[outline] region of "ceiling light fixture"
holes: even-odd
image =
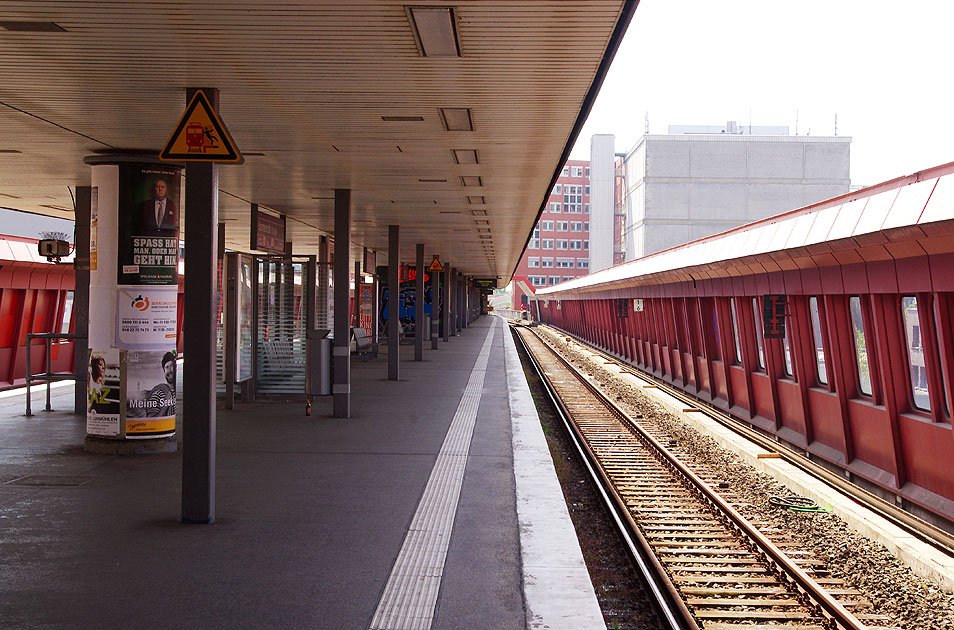
[[[478,187],[482,186],[482,180],[480,176],[460,176],[460,179],[463,186],[468,187],[474,186]]]
[[[448,181],[445,179],[434,179],[420,178],[418,181],[422,183],[445,183]]]
[[[468,203],[472,205],[485,205],[485,198],[482,196],[467,196]]]
[[[452,151],[457,164],[477,164],[479,163],[476,149],[453,149]]]
[[[450,7],[426,6],[415,6],[405,8],[419,54],[424,57],[460,57],[461,53],[457,23],[457,17],[454,9]]]
[[[487,216],[487,211],[485,210],[481,210],[477,209],[479,210],[473,210],[471,211],[474,216]]]
[[[30,21],[0,21],[0,28],[8,31],[31,32],[64,32],[67,30],[52,22]]]
[[[441,108],[439,111],[445,130],[450,131],[474,131],[471,109],[467,108]]]
[[[381,116],[382,120],[388,122],[417,122],[425,120],[422,116],[411,116],[393,115],[388,116]]]

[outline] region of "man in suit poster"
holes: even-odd
[[[150,165],[124,164],[119,166],[119,230],[117,283],[121,285],[172,285],[177,283],[180,182],[180,169],[174,167]]]

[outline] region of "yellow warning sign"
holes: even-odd
[[[439,259],[439,257],[435,254],[432,261],[428,267],[427,266],[427,271],[432,272],[444,272],[445,270]]]
[[[197,90],[187,106],[181,119],[159,155],[161,160],[174,161],[188,161],[242,163],[244,160],[222,121],[213,109],[203,91]]]

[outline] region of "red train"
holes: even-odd
[[[587,340],[684,391],[705,400],[809,453],[811,458],[848,473],[855,481],[949,527],[954,523],[954,441],[951,419],[954,370],[954,167],[954,162],[771,218],[538,291],[540,318]],[[765,338],[764,296],[773,296],[784,310],[782,338]]]
[[[72,333],[75,329],[73,306],[74,272],[71,264],[54,265],[37,255],[37,240],[8,236],[0,236],[0,390],[24,385],[26,372],[26,335],[30,333]],[[51,343],[51,368],[53,372],[73,372],[73,342],[65,340]],[[31,348],[31,361],[34,373],[43,371],[46,358],[45,340],[35,340]],[[178,346],[181,353],[182,289],[180,285]]]

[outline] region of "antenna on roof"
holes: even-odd
[[[838,115],[836,112],[834,115],[834,136],[837,136]]]
[[[644,134],[648,135],[649,133],[649,118],[648,109],[645,113],[644,132]]]
[[[798,126],[799,114],[798,109],[796,109],[796,113],[795,130],[795,134],[797,137],[798,133]]]

